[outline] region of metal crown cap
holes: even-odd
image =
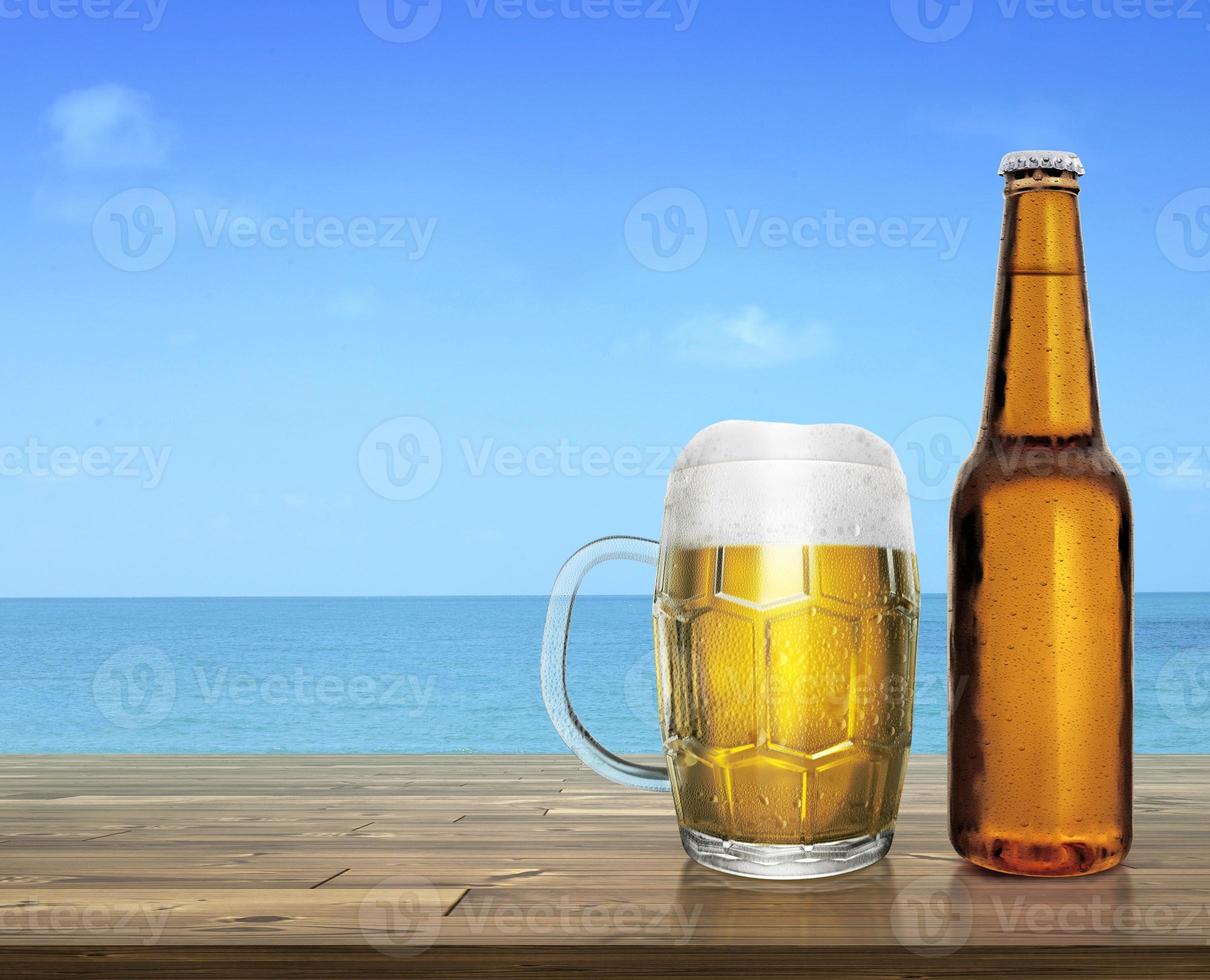
[[[1038,169],[1050,169],[1070,172],[1080,176],[1085,175],[1085,169],[1078,155],[1069,151],[1045,150],[1024,150],[1008,153],[1002,158],[998,172],[1001,176],[1016,171]]]

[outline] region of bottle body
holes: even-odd
[[[950,587],[950,836],[956,851],[977,865],[1004,872],[1045,877],[1090,874],[1120,864],[1131,840],[1132,670],[1132,522],[1127,482],[1102,440],[1088,319],[1074,175],[1010,175],[983,426],[977,444],[958,477],[951,510]]]
[[[976,449],[960,477],[952,512],[951,596],[950,833],[955,850],[977,865],[1011,873],[1054,876],[1094,873],[1118,865],[1129,849],[1131,837],[1131,658],[1130,512],[1125,480],[1096,453],[1033,446],[1027,471],[1005,464],[1005,448],[986,444]]]

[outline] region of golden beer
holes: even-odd
[[[1125,857],[1131,838],[1132,646],[1132,524],[1127,482],[1103,442],[1094,369],[1078,211],[1078,159],[1059,153],[1043,162],[1006,158],[1006,211],[983,424],[977,445],[958,476],[951,510],[950,709],[950,835],[957,852],[976,864],[1003,872],[1040,876],[1080,875],[1111,868]]]
[[[636,788],[672,791],[685,852],[703,866],[743,876],[767,879],[810,879],[855,871],[879,861],[890,849],[910,742],[919,598],[913,529],[905,477],[892,447],[871,432],[852,425],[729,421],[708,426],[687,443],[668,479],[661,541],[618,536],[599,539],[575,552],[556,576],[543,633],[542,697],[558,733],[584,763],[613,781]],[[567,654],[574,601],[589,570],[614,559],[655,564],[654,625],[659,708],[666,765],[653,767],[613,754],[594,738],[573,709],[567,687]]]
[[[672,787],[682,827],[718,838],[762,844],[813,844],[882,833],[894,825],[910,743],[919,592],[915,554],[888,547],[823,544],[763,544],[668,549],[660,565],[655,602],[655,635],[660,708]]]

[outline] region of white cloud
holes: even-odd
[[[815,324],[798,327],[790,327],[772,319],[759,307],[751,306],[732,316],[709,315],[687,320],[673,329],[670,338],[675,356],[694,363],[741,368],[755,368],[795,363],[822,355],[832,348],[831,332],[826,328]]]
[[[56,137],[54,149],[61,163],[72,169],[95,171],[150,168],[162,165],[167,159],[169,141],[153,116],[150,96],[118,84],[104,84],[67,93],[56,100],[49,111],[48,122]]]

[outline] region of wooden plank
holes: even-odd
[[[913,757],[891,856],[856,874],[812,882],[759,882],[727,876],[696,866],[681,851],[670,798],[613,787],[570,758],[523,756],[362,756],[176,757],[0,757],[0,965],[7,976],[39,970],[82,971],[101,965],[124,974],[216,976],[252,967],[268,972],[286,949],[298,976],[397,973],[403,960],[410,975],[522,975],[535,966],[592,973],[604,963],[642,975],[699,975],[731,969],[774,975],[1031,975],[1064,971],[1096,975],[1210,974],[1210,822],[1199,818],[1210,801],[1210,757],[1139,757],[1136,769],[1136,842],[1124,867],[1103,875],[1057,882],[982,873],[956,858],[945,838],[945,759]]]

